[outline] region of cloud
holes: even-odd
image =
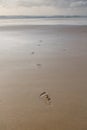
[[[49,14],[47,15],[51,14],[49,15],[55,14],[53,15],[58,14],[56,15],[61,14],[71,14],[69,15],[74,14],[75,16],[75,14],[79,15],[77,14],[87,15],[87,0],[0,0],[0,14],[7,13],[8,11],[9,15],[11,13],[16,14],[14,13],[19,14],[35,14],[39,15],[40,14],[46,15]]]
[[[27,6],[25,7],[32,6],[52,6],[57,4],[58,2],[58,0],[53,0],[55,1],[51,0],[18,0],[17,3],[19,6]]]
[[[78,7],[76,8],[81,7],[87,7],[87,1],[75,1],[77,2],[72,2],[70,5],[70,7],[76,7],[74,8]]]
[[[17,0],[17,4],[20,6],[24,6],[26,7],[30,6],[28,7],[33,6],[48,6],[61,7],[63,5],[69,4],[66,2],[68,1],[62,0]]]
[[[61,8],[70,8],[83,7],[87,7],[87,0],[0,0],[0,5],[5,6],[11,6],[15,5],[14,6],[29,7],[38,6],[36,7],[41,6],[49,6]]]
[[[69,8],[74,7],[72,8],[76,7],[74,8],[79,7],[87,7],[87,0],[76,0],[78,1],[74,0],[18,0],[16,1],[18,6],[23,6],[27,7],[34,6],[52,6],[60,8]]]

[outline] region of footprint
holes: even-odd
[[[36,53],[32,51],[31,54],[34,55]]]
[[[40,44],[42,41],[43,40],[40,40]]]
[[[62,49],[65,51],[66,51],[66,49]]]
[[[41,43],[44,41],[40,40],[38,41]],[[41,44],[36,45],[39,46],[41,46]]]
[[[40,44],[36,45],[39,46],[40,46]]]
[[[40,97],[46,104],[50,105],[51,103],[51,99],[48,93],[44,92],[43,91],[40,95]]]
[[[41,67],[41,64],[37,64],[38,67]]]

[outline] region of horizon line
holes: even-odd
[[[22,19],[25,18],[23,19],[36,18],[87,18],[87,16],[85,15],[0,15],[0,18],[5,19]]]

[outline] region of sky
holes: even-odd
[[[87,17],[87,0],[0,0],[0,15],[86,15]]]

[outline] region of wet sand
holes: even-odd
[[[6,26],[0,27],[0,130],[87,130],[87,26],[50,26],[52,25],[46,26],[36,26]],[[46,103],[50,100],[47,99],[51,99],[51,103]],[[43,96],[47,94],[49,96]]]

